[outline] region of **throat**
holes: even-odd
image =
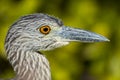
[[[39,53],[41,52],[26,51],[19,51],[19,53],[15,53],[12,57],[13,58],[9,58],[10,61],[13,67],[15,72],[16,72],[16,76],[15,79],[20,80],[51,80],[51,75],[50,70],[49,63],[45,56],[42,54]]]

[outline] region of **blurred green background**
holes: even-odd
[[[80,43],[72,42],[70,45],[66,46],[50,51],[44,52],[50,63],[52,75],[52,80],[120,80],[120,1],[118,0],[0,0],[0,78],[9,78],[14,77],[14,73],[12,68],[9,63],[6,57],[6,54],[4,48],[4,40],[7,32],[11,24],[13,24],[15,20],[24,15],[34,13],[45,13],[56,16],[63,20],[64,24],[68,26],[85,29],[85,30],[89,30],[100,34],[105,36],[110,39],[110,42],[92,43]]]

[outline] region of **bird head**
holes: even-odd
[[[80,29],[77,29],[65,26],[62,22],[62,21],[55,17],[44,14],[33,14],[25,16],[24,16],[19,19],[18,21],[13,24],[8,33],[8,37],[6,38],[6,42],[8,42],[15,46],[22,46],[24,49],[24,47],[28,49],[35,50],[39,51],[40,50],[44,50],[42,51],[49,50],[69,44],[69,42],[73,41],[84,42],[94,42],[109,41],[108,39],[98,34],[91,32]]]

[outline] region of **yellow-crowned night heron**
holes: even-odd
[[[54,17],[44,14],[32,14],[30,15],[24,16],[22,17],[12,25],[8,32],[5,42],[5,47],[7,55],[8,58],[16,74],[16,77],[12,80],[51,80],[51,76],[49,64],[48,60],[46,59],[44,55],[39,52],[39,51],[44,50],[42,51],[49,50],[65,45],[69,44],[70,41],[89,42],[94,42],[109,41],[108,39],[98,34],[83,30],[79,29],[76,29],[64,26],[61,20],[58,19]]]

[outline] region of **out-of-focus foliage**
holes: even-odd
[[[14,72],[6,58],[6,54],[4,50],[4,41],[7,31],[12,23],[21,16],[24,15],[34,13],[46,13],[60,18],[63,20],[64,24],[73,27],[82,28],[84,29],[93,31],[103,35],[109,38],[111,42],[105,43],[83,43],[74,43],[74,42],[69,45],[52,51],[44,52],[47,58],[49,59],[51,67],[52,76],[52,80],[120,80],[120,1],[118,0],[0,0],[0,77],[3,78],[10,78],[14,76]]]

